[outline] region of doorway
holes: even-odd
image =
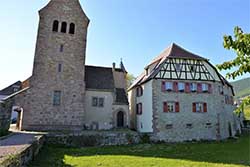
[[[120,110],[117,114],[117,127],[120,128],[124,127],[124,113],[121,111]]]
[[[228,124],[229,137],[232,137],[232,128],[230,123],[228,123]]]

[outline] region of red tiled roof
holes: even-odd
[[[150,62],[150,64],[146,66],[146,68],[151,65],[157,62],[161,62],[165,60],[167,58],[178,58],[191,59],[206,60],[208,60],[202,57],[192,53],[186,50],[174,43],[171,43],[173,44],[166,49],[158,56]]]

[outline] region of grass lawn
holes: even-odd
[[[250,135],[246,135],[237,140],[229,140],[222,142],[200,143],[169,144],[142,144],[130,146],[113,146],[85,148],[72,148],[48,145],[44,147],[29,167],[51,167],[55,166],[66,167],[164,167],[168,166],[173,167],[213,167],[229,167],[246,166],[250,165]]]
[[[249,105],[244,108],[244,112],[246,120],[250,120],[250,105]]]

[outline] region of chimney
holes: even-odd
[[[115,70],[116,66],[116,65],[113,61],[112,66],[113,64],[113,70]]]

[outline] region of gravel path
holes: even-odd
[[[42,134],[36,133],[29,132],[31,133],[25,132],[13,132],[13,134],[2,140],[0,140],[0,161],[11,155],[14,155],[21,152],[28,147],[38,138],[42,136]]]

